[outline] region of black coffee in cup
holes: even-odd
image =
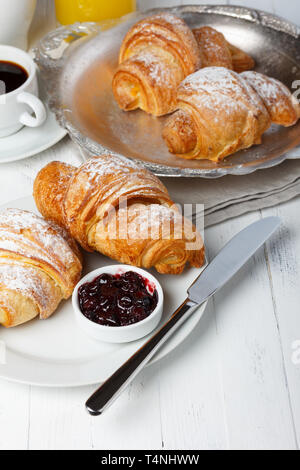
[[[28,74],[26,70],[21,66],[13,62],[5,61],[0,61],[0,95],[11,92],[17,89],[25,83],[28,78]]]

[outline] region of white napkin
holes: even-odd
[[[300,195],[300,149],[299,147],[292,152],[288,156],[294,159],[287,160],[280,165],[272,168],[257,171],[249,175],[237,176],[227,176],[217,179],[187,178],[163,178],[163,182],[167,187],[174,201],[181,204],[204,204],[205,224],[206,227],[217,224],[228,219],[239,216],[245,213],[268,207],[274,206],[292,199]],[[200,214],[195,214],[196,217]]]

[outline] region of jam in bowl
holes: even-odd
[[[154,284],[151,283],[148,279],[133,271],[128,271],[118,274],[111,274],[105,273],[101,274],[92,281],[81,285],[78,291],[78,297],[80,309],[86,318],[98,324],[115,327],[116,326],[127,326],[141,321],[148,317],[156,307],[158,302],[158,294]]]
[[[161,318],[163,309],[163,293],[160,285],[156,278],[142,269],[125,265],[116,265],[100,268],[90,273],[79,282],[74,291],[72,301],[77,322],[82,329],[95,339],[111,342],[129,342],[145,336],[151,332],[158,324]]]

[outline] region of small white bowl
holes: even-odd
[[[125,265],[110,265],[94,270],[81,279],[75,288],[72,297],[72,303],[77,323],[82,330],[91,337],[96,340],[114,343],[124,343],[133,341],[141,338],[152,332],[157,326],[161,319],[163,311],[163,291],[159,282],[154,276],[142,269],[133,266]],[[156,288],[158,295],[158,304],[152,313],[145,319],[132,325],[115,327],[100,325],[92,321],[85,317],[80,308],[78,298],[78,290],[82,284],[93,281],[94,279],[102,274],[106,273],[115,275],[116,274],[128,272],[129,271],[134,271],[150,281]]]

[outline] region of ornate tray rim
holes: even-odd
[[[276,15],[257,9],[227,5],[184,5],[182,6],[150,9],[144,12],[135,12],[116,20],[110,20],[100,23],[76,23],[72,25],[62,26],[52,31],[42,38],[34,49],[35,61],[39,66],[42,79],[50,70],[53,79],[58,75],[64,64],[66,56],[70,51],[70,46],[82,39],[91,37],[110,27],[114,26],[133,18],[139,19],[151,14],[163,11],[168,11],[184,13],[205,13],[240,18],[289,35],[298,40],[300,45],[300,27]],[[256,165],[248,166],[241,164],[225,168],[216,167],[215,169],[185,168],[179,168],[147,162],[140,162],[158,176],[169,177],[193,177],[218,178],[227,175],[243,175],[252,173],[259,169],[264,169],[276,166],[287,159],[296,157],[284,154],[265,162],[261,162]],[[87,157],[99,152],[106,153],[115,153],[81,133],[68,121],[60,107],[56,105],[57,98],[55,87],[50,85],[54,80],[44,80],[44,85],[46,89],[47,101],[50,108],[54,113],[60,125],[67,130],[72,140],[79,145]]]

